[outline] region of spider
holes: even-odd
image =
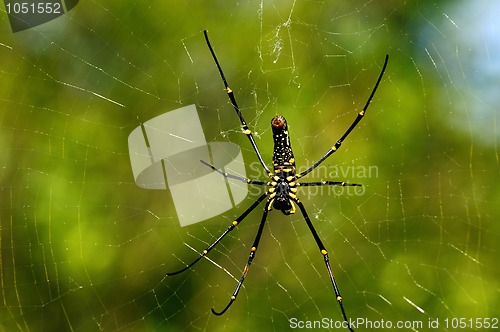
[[[268,212],[274,208],[286,215],[295,214],[297,205],[317,245],[322,256],[338,302],[344,320],[349,330],[353,331],[346,314],[343,303],[343,299],[331,268],[328,252],[313,225],[303,204],[296,194],[299,187],[318,186],[362,186],[360,184],[332,181],[304,182],[298,182],[298,180],[312,171],[326,159],[338,150],[346,138],[362,119],[377,89],[385,71],[388,61],[388,55],[386,55],[382,69],[369,97],[363,108],[348,129],[324,155],[311,166],[300,173],[296,173],[295,161],[290,142],[287,121],[280,115],[274,117],[271,121],[274,145],[273,160],[272,159],[273,170],[271,171],[265,163],[249,128],[237,104],[233,91],[229,87],[218,60],[208,38],[208,32],[204,30],[205,39],[225,87],[226,92],[233,107],[240,121],[243,132],[248,138],[263,168],[269,177],[269,181],[250,179],[227,173],[222,171],[202,160],[201,162],[223,176],[254,185],[268,186],[268,190],[230,224],[228,228],[210,245],[200,253],[196,259],[185,267],[177,271],[165,274],[169,276],[176,275],[190,268],[204,257],[230,232],[246,218],[248,214],[258,206],[262,201],[266,200],[261,221],[246,264],[235,289],[227,305],[220,311],[212,310],[213,314],[220,316],[226,312],[236,299],[251,265],[255,257],[267,218]]]

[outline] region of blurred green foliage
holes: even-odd
[[[377,166],[377,177],[342,179],[363,184],[364,195],[306,194],[300,196],[329,252],[349,318],[420,321],[458,317],[498,317],[500,272],[497,261],[499,233],[498,137],[478,137],[472,105],[481,101],[467,92],[468,76],[455,80],[473,66],[458,40],[456,55],[461,70],[441,59],[447,58],[438,41],[453,18],[447,18],[460,3],[438,1],[425,3],[350,1],[322,2],[297,1],[189,3],[133,1],[81,2],[70,14],[39,27],[12,35],[4,17],[0,39],[0,168],[1,268],[0,325],[4,331],[51,330],[248,330],[289,328],[289,318],[317,320],[325,317],[342,320],[320,253],[300,215],[286,217],[272,211],[255,261],[235,305],[222,318],[211,315],[210,308],[222,309],[232,292],[241,273],[261,215],[258,208],[209,255],[213,263],[203,260],[194,268],[173,278],[163,276],[197,256],[189,247],[202,250],[256,198],[254,194],[225,215],[180,229],[169,192],[139,189],[133,180],[126,138],[135,127],[159,114],[190,104],[197,104],[207,140],[238,142],[249,165],[257,160],[240,129],[201,33],[207,28],[216,52],[265,159],[270,162],[272,148],[269,121],[276,114],[287,116],[297,163],[303,168],[318,159],[338,138],[365,103],[379,73],[386,52],[391,55],[388,70],[366,116],[338,153],[325,162],[325,167]],[[493,127],[498,112],[482,114]]]

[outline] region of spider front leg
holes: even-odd
[[[178,274],[190,268],[204,257],[231,231],[256,207],[267,197],[267,193],[260,196],[257,200],[234,221],[231,224],[213,243],[204,250],[200,252],[198,257],[192,262],[185,267],[179,270],[174,272],[166,273],[167,276],[170,276]]]
[[[219,316],[224,314],[229,308],[236,299],[239,292],[254,258],[259,244],[264,227],[267,217],[268,212],[270,209],[271,200],[268,200],[265,206],[262,218],[259,227],[258,231],[251,249],[247,262],[245,266],[241,277],[231,297],[229,302],[223,310],[219,312],[216,311],[212,308],[213,315],[214,314]]]
[[[351,183],[347,183],[342,181],[318,181],[316,182],[305,182],[297,183],[297,186],[304,186],[302,187],[309,186],[327,186],[331,185],[336,186],[362,186],[362,184]]]
[[[208,36],[208,32],[204,29],[204,34],[207,45],[211,53],[224,85],[225,90],[232,105],[236,113],[239,118],[243,132],[248,138],[261,164],[263,168],[267,174],[271,174],[271,172],[265,163],[254,139],[252,133],[247,124],[236,101],[233,90],[229,87],[221,67],[213,49],[210,43]]]
[[[389,56],[386,55],[384,63],[382,69],[374,87],[369,97],[362,110],[358,114],[354,121],[346,131],[336,142],[320,159],[307,169],[296,176],[297,179],[309,173],[317,167],[326,159],[338,150],[342,144],[345,139],[358,124],[364,116],[373,97],[380,83],[386,69],[388,61]]]

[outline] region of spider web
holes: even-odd
[[[341,149],[307,177],[307,181],[327,179],[364,184],[362,188],[304,188],[298,193],[328,251],[348,316],[354,320],[404,322],[406,330],[430,330],[430,322],[439,322],[439,330],[452,330],[453,321],[499,318],[499,208],[500,191],[497,182],[500,171],[498,118],[500,38],[495,12],[500,9],[494,1],[432,1],[420,3],[359,1],[228,2],[202,5],[179,2],[114,1],[103,4],[85,0],[64,16],[35,28],[12,34],[3,8],[0,43],[0,166],[0,284],[0,325],[4,331],[183,330],[284,330],[294,321],[343,321],[322,258],[300,213],[288,217],[271,210],[257,255],[236,301],[223,317],[213,316],[209,308],[224,308],[244,267],[263,209],[258,207],[210,253],[209,257],[182,274],[165,278],[164,274],[186,266],[259,196],[263,189],[250,187],[248,197],[236,207],[217,217],[181,228],[168,190],[143,190],[134,183],[127,142],[130,132],[154,116],[195,103],[208,141],[228,141],[241,146],[249,178],[266,178],[229,102],[202,35],[207,28],[217,55],[265,160],[271,165],[272,143],[269,121],[275,114],[283,114],[289,123],[292,145],[300,171],[321,157],[344,132],[364,104],[378,76],[386,53],[390,55],[389,67],[363,121],[346,140]],[[210,195],[211,188],[192,188]]]

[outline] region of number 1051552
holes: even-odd
[[[61,3],[41,2],[37,3],[19,2],[15,2],[11,3],[9,2],[5,4],[8,14],[63,14],[63,9]]]

